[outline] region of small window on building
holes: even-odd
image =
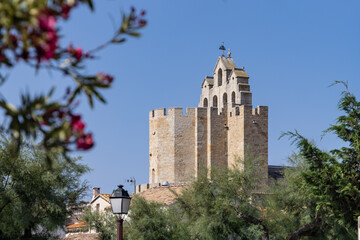
[[[218,107],[218,100],[216,94],[213,98],[213,107]]]
[[[203,107],[208,107],[208,101],[206,97],[203,101]]]
[[[222,84],[222,70],[223,69],[219,68],[218,73],[218,86],[221,86]]]
[[[100,210],[100,204],[98,204],[100,203],[96,204],[96,212],[99,212]]]
[[[155,170],[153,167],[152,172],[152,183],[155,183]]]

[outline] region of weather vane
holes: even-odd
[[[219,48],[219,50],[222,50],[222,56],[224,56],[224,52],[226,49],[224,45],[224,42],[222,42],[222,44]]]

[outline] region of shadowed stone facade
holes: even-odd
[[[182,108],[163,108],[150,111],[149,118],[150,129],[149,134],[149,180],[150,186],[156,186],[166,181],[172,184],[186,183],[197,177],[199,171],[219,166],[233,167],[237,158],[243,158],[247,155],[247,151],[251,151],[254,155],[263,158],[263,168],[258,170],[264,172],[264,179],[268,179],[268,107],[263,105],[252,109],[252,94],[250,90],[249,77],[243,68],[237,68],[231,57],[220,56],[213,71],[213,77],[206,77],[201,85],[202,91],[198,108],[187,108],[185,115]],[[241,170],[245,167],[240,165]]]

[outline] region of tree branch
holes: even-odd
[[[305,236],[312,236],[316,234],[316,233],[319,229],[322,223],[320,217],[316,217],[313,221],[300,227],[299,229],[287,236],[289,237],[285,238],[288,240],[298,240],[300,237]]]

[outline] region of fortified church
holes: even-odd
[[[187,108],[185,115],[182,108],[161,108],[150,111],[149,116],[149,184],[137,185],[136,193],[152,188],[164,186],[176,186],[188,183],[197,177],[200,171],[205,169],[209,171],[214,167],[234,167],[237,159],[243,159],[249,153],[262,159],[262,165],[259,170],[263,173],[264,179],[268,179],[268,106],[259,106],[252,108],[252,94],[248,75],[243,67],[238,69],[229,51],[228,56],[223,55],[218,58],[213,71],[213,76],[206,76],[202,82],[200,100],[197,108]],[[237,164],[236,167],[246,170],[246,166]]]

